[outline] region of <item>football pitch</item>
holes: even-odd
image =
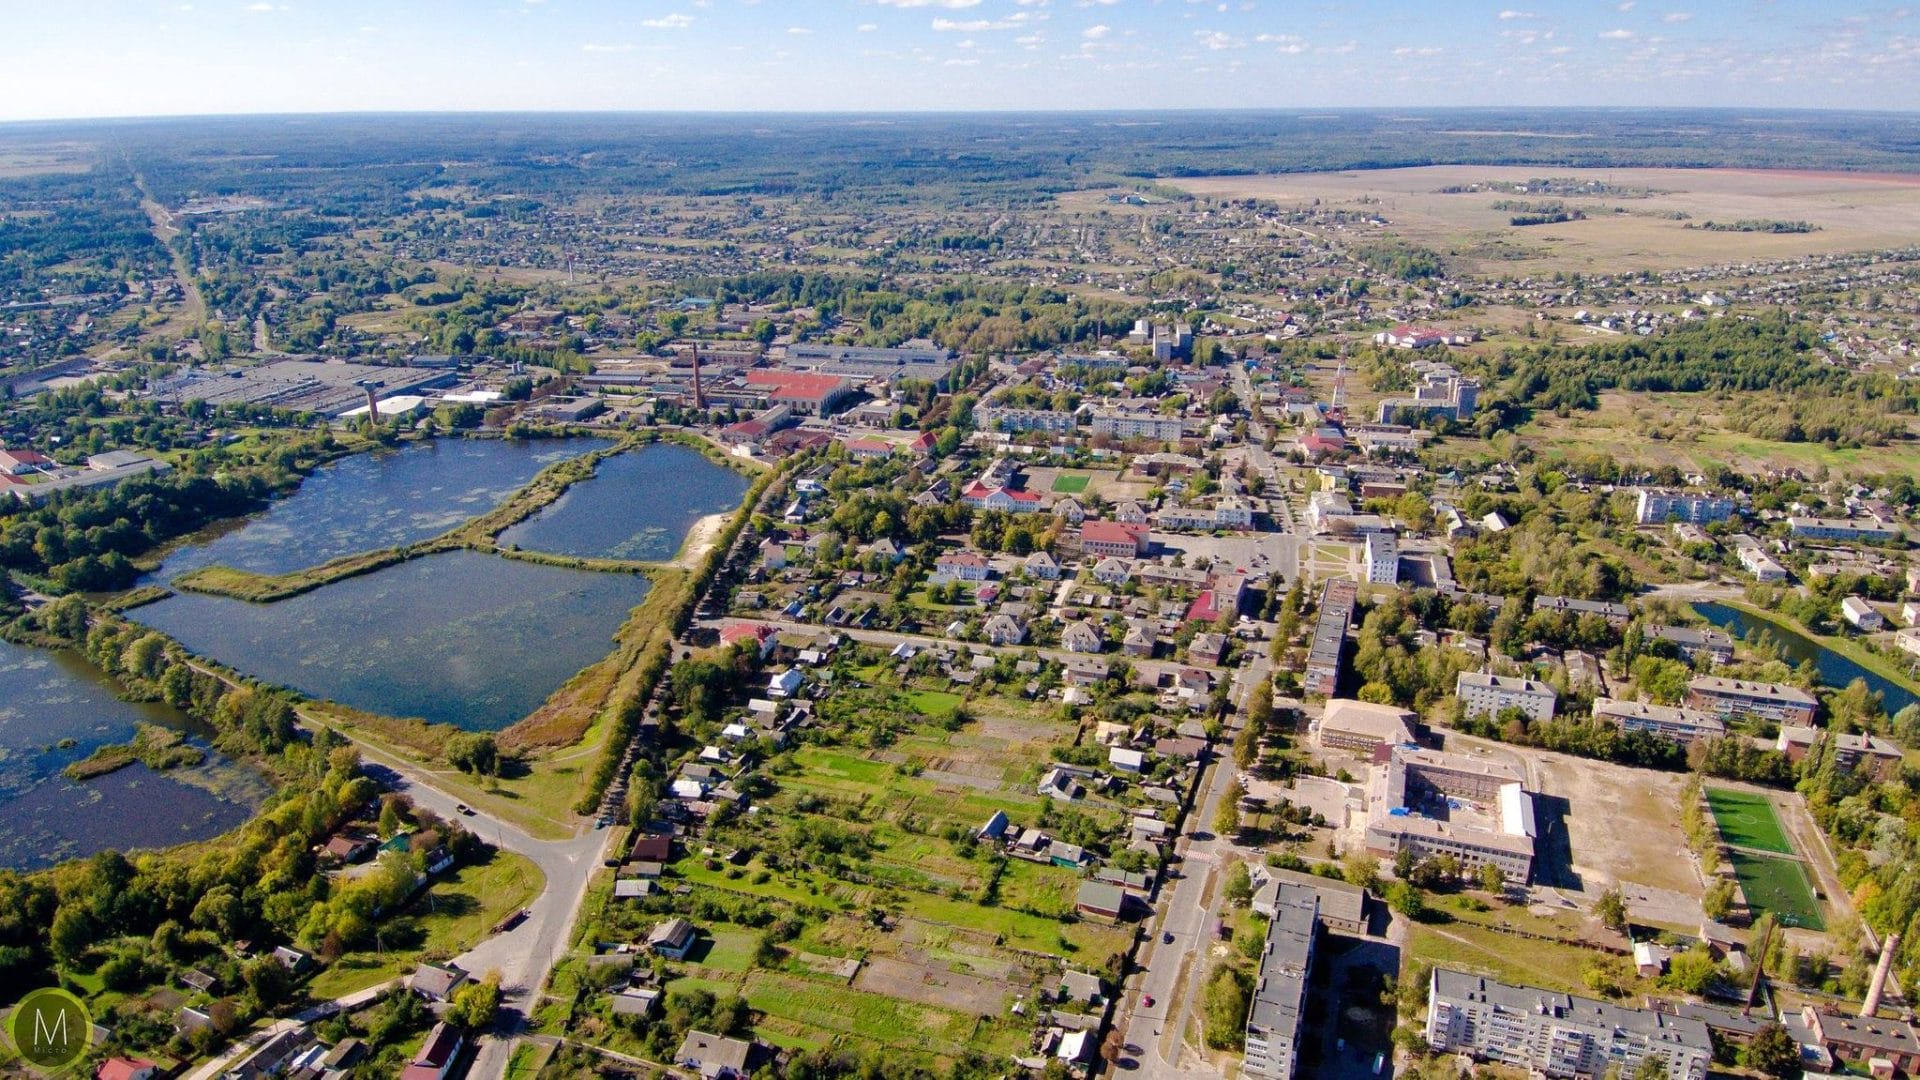
[[[1804,867],[1797,860],[1756,855],[1735,849],[1730,854],[1732,865],[1750,908],[1756,912],[1771,912],[1782,925],[1815,930],[1824,930],[1821,908]]]
[[[1085,492],[1089,485],[1091,478],[1090,474],[1080,473],[1063,473],[1055,477],[1051,489],[1056,493],[1077,494]]]
[[[1705,795],[1723,839],[1734,847],[1791,855],[1795,852],[1771,803],[1764,795],[1725,789],[1707,788]]]

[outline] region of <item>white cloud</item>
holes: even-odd
[[[1501,20],[1532,19],[1537,17],[1534,12],[1521,11],[1509,9],[1500,12],[1497,17]]]
[[[1011,30],[1024,28],[1030,17],[1028,12],[1019,12],[1002,19],[984,19],[956,20],[944,17],[937,17],[932,21],[931,28],[938,32],[974,32]]]
[[[795,25],[787,28],[786,32],[791,35],[809,35],[813,33],[812,29],[808,27]]]
[[[671,13],[657,18],[642,20],[641,25],[648,28],[657,29],[684,29],[694,21],[692,17],[683,13]]]
[[[945,61],[943,66],[954,67],[964,67],[977,65],[981,62],[976,58],[953,58]]]
[[[247,6],[245,10],[256,13],[264,13],[277,10],[274,4],[262,1],[254,3]]]
[[[1082,30],[1082,37],[1089,40],[1098,40],[1107,37],[1111,32],[1111,28],[1103,24],[1098,24]]]
[[[878,25],[873,23],[862,23],[856,27],[856,31],[862,33],[868,33],[878,31]]]
[[[1631,12],[1636,6],[1638,0],[1622,0],[1616,7],[1621,12]]]
[[[1029,49],[1035,49],[1046,40],[1044,34],[1036,33],[1021,36],[1015,39],[1015,43]]]
[[[876,0],[880,5],[901,8],[914,8],[937,7],[951,9],[964,9],[978,6],[981,0]]]
[[[1433,46],[1422,47],[1403,46],[1392,49],[1392,54],[1396,56],[1404,56],[1427,57],[1439,55],[1445,51],[1441,47]]]
[[[1305,40],[1298,35],[1263,33],[1256,36],[1255,41],[1262,44],[1272,44],[1277,46],[1277,51],[1283,54],[1296,55],[1308,51],[1308,46]]]
[[[582,51],[589,53],[622,53],[631,52],[635,47],[630,43],[589,43],[582,46]]]
[[[1684,23],[1690,21],[1693,17],[1692,13],[1688,12],[1671,12],[1662,17],[1663,22],[1669,24],[1675,24]]]
[[[1627,29],[1617,28],[1603,32],[1598,35],[1602,40],[1615,40],[1620,41],[1629,40],[1635,37],[1634,32]]]
[[[1195,31],[1194,36],[1208,49],[1217,51],[1244,47],[1245,43],[1222,31]]]

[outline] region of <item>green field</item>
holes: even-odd
[[[1056,493],[1077,494],[1083,493],[1089,485],[1091,478],[1090,474],[1082,473],[1064,473],[1055,477],[1051,488]]]
[[[1772,913],[1782,925],[1816,930],[1825,929],[1821,908],[1804,867],[1797,860],[1754,855],[1736,849],[1729,856],[1750,908]]]
[[[1723,839],[1734,847],[1791,855],[1795,853],[1773,806],[1765,795],[1717,788],[1709,788],[1704,792]]]

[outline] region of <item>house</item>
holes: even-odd
[[[1099,977],[1093,974],[1080,971],[1070,970],[1063,973],[1055,997],[1062,1002],[1084,1003],[1089,1005],[1098,1006],[1104,1001],[1104,988]]]
[[[53,460],[35,451],[23,450],[0,450],[0,474],[18,476],[40,471],[54,467]]]
[[[1142,621],[1134,621],[1129,624],[1122,643],[1122,651],[1130,656],[1150,658],[1154,655],[1157,645],[1157,637],[1150,625]]]
[[[408,979],[408,988],[428,1001],[449,1001],[460,987],[468,981],[469,974],[454,964],[441,965],[422,963]]]
[[[1101,559],[1094,568],[1093,575],[1097,582],[1111,586],[1124,585],[1132,576],[1132,568],[1128,561],[1121,558],[1107,557]]]
[[[614,994],[611,999],[611,1009],[616,1016],[634,1016],[643,1017],[650,1016],[656,1008],[661,997],[661,991],[650,988],[631,988]]]
[[[977,834],[977,839],[996,841],[1001,840],[1010,826],[1010,820],[1004,811],[997,810],[980,829]]]
[[[1191,640],[1188,647],[1188,658],[1193,661],[1219,665],[1227,647],[1227,640],[1224,635],[1214,632],[1203,632],[1195,635]]]
[[[935,571],[929,580],[934,583],[944,583],[953,581],[982,582],[988,580],[990,573],[989,561],[980,553],[969,551],[945,553],[935,561]]]
[[[1855,628],[1864,633],[1878,632],[1884,628],[1885,622],[1884,617],[1865,600],[1858,596],[1846,596],[1841,603],[1841,612],[1846,621]]]
[[[1104,882],[1088,881],[1081,885],[1076,895],[1075,908],[1077,912],[1099,918],[1116,921],[1122,918],[1129,909],[1129,894],[1119,886]]]
[[[96,1070],[96,1080],[154,1080],[158,1073],[158,1066],[152,1061],[119,1057],[112,1057],[101,1063]]]
[[[1052,508],[1053,515],[1072,525],[1080,525],[1085,519],[1086,515],[1084,507],[1076,500],[1070,497],[1066,497],[1055,502]]]
[[[1055,767],[1048,770],[1037,786],[1037,794],[1044,795],[1061,801],[1072,801],[1084,795],[1084,789],[1073,773],[1059,767]]]
[[[1037,551],[1029,555],[1023,564],[1026,572],[1031,576],[1037,579],[1051,581],[1057,580],[1061,574],[1058,562],[1049,554],[1043,551]]]
[[[770,537],[761,542],[758,548],[760,558],[767,569],[777,571],[785,568],[787,564],[786,547],[784,543],[778,539]]]
[[[983,635],[988,642],[995,645],[1018,645],[1025,639],[1025,628],[1016,620],[1005,614],[997,614],[990,617],[983,626]]]
[[[1145,755],[1139,750],[1114,746],[1109,752],[1109,765],[1120,771],[1135,774],[1142,772],[1145,764]]]
[[[1081,653],[1100,653],[1104,648],[1104,639],[1099,629],[1089,622],[1081,620],[1069,624],[1062,630],[1060,639],[1062,647],[1069,651]]]
[[[804,681],[802,673],[796,667],[789,667],[771,677],[767,689],[768,696],[775,699],[784,699],[790,697],[799,690]]]
[[[753,1043],[690,1029],[673,1060],[677,1066],[697,1071],[703,1080],[741,1080],[747,1076],[754,1051]]]
[[[773,627],[761,624],[731,623],[722,628],[719,636],[722,647],[731,647],[744,643],[750,643],[756,649],[763,660],[769,656],[777,646],[777,633]]]
[[[305,971],[311,964],[311,957],[302,951],[288,946],[278,946],[272,952],[271,957],[290,971],[297,975]]]
[[[435,1024],[414,1060],[401,1074],[401,1080],[442,1080],[450,1074],[464,1044],[464,1037],[458,1028],[443,1021]]]
[[[367,838],[337,835],[330,838],[322,848],[321,853],[324,858],[340,864],[349,864],[361,861],[371,855],[376,848],[376,844]]]
[[[648,948],[654,953],[675,960],[684,960],[697,939],[692,923],[683,918],[675,917],[659,924],[650,933],[647,940]]]

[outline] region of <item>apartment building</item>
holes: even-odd
[[[1737,510],[1737,503],[1731,498],[1704,493],[1655,488],[1642,488],[1637,493],[1635,519],[1638,524],[1645,525],[1678,521],[1700,525],[1729,520]]]
[[[1710,713],[1725,719],[1746,718],[1768,720],[1784,724],[1811,725],[1818,703],[1812,694],[1794,687],[1770,683],[1705,676],[1698,676],[1691,680],[1684,703],[1687,707]]]
[[[1334,579],[1327,582],[1323,590],[1318,616],[1308,655],[1303,682],[1303,692],[1308,695],[1330,697],[1336,693],[1342,669],[1342,655],[1346,633],[1350,625],[1357,593],[1357,583],[1347,579]]]
[[[1309,975],[1318,927],[1318,894],[1308,886],[1284,883],[1277,890],[1246,1025],[1244,1057],[1241,1076],[1258,1080],[1291,1080],[1295,1076],[1304,1026]]]
[[[1537,723],[1551,719],[1557,706],[1557,694],[1550,686],[1530,679],[1503,676],[1474,672],[1462,672],[1457,676],[1456,695],[1464,705],[1467,716],[1495,715],[1508,708],[1516,708]]]
[[[1612,723],[1624,732],[1643,731],[1674,742],[1689,744],[1700,739],[1722,737],[1727,730],[1724,721],[1710,713],[1692,709],[1601,697],[1594,700],[1592,713],[1595,719]]]
[[[1438,967],[1430,975],[1426,1041],[1436,1052],[1461,1054],[1538,1073],[1557,1080],[1597,1080],[1613,1069],[1630,1076],[1647,1057],[1662,1061],[1669,1080],[1705,1080],[1713,1049],[1707,1027],[1703,1021],[1503,982]]]
[[[1167,416],[1155,413],[1112,409],[1094,410],[1091,417],[1091,428],[1094,434],[1126,438],[1143,438],[1164,441],[1178,441],[1183,435],[1184,425],[1180,416]]]

